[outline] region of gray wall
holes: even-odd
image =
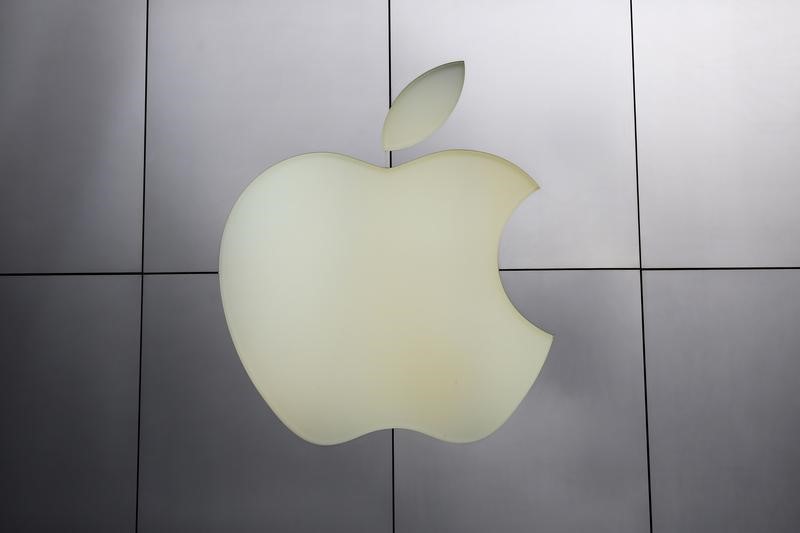
[[[441,0],[349,1],[164,0],[4,0],[0,5],[0,476],[2,531],[237,532],[243,531],[676,532],[797,531],[800,526],[800,398],[795,391],[800,364],[800,65],[799,4],[791,1],[588,0],[468,1]],[[273,416],[248,380],[230,342],[219,301],[215,261],[224,218],[241,189],[261,170],[288,156],[311,151],[343,152],[376,164],[386,164],[378,139],[388,100],[416,75],[438,63],[465,58],[468,80],[451,121],[421,146],[394,154],[395,165],[432,150],[460,147],[492,151],[522,166],[543,186],[516,211],[504,233],[500,254],[503,282],[512,301],[527,318],[555,334],[556,341],[539,379],[509,422],[487,440],[452,446],[408,431],[380,431],[336,447],[315,447],[295,437]]]

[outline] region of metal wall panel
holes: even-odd
[[[386,164],[379,137],[388,102],[387,3],[362,0],[331,2],[320,0],[284,0],[268,2],[257,0],[180,0],[151,3],[148,93],[148,146],[145,261],[147,271],[217,270],[219,244],[224,222],[236,199],[249,182],[268,167],[291,156],[314,151],[342,152],[378,165]]]
[[[786,533],[797,531],[800,520],[800,447],[800,397],[796,392],[800,370],[800,271],[723,271],[649,272],[645,275],[645,314],[654,532],[661,533],[729,533],[759,531]]]
[[[4,0],[0,5],[0,224],[0,272],[80,272],[139,271],[141,259],[142,188],[145,55],[145,1],[113,0],[104,1],[70,0],[55,2]]]
[[[394,152],[396,165],[427,153],[452,148],[466,148],[490,152],[509,159],[537,179],[542,188],[521,205],[506,228],[499,254],[502,268],[562,267],[638,267],[637,220],[629,14],[627,0],[510,1],[490,3],[480,0],[408,0],[392,3],[391,20],[392,87],[394,95],[419,74],[436,65],[459,58],[466,61],[466,80],[460,101],[448,122],[430,139],[411,149]]]
[[[172,276],[147,276],[145,290],[142,377],[141,461],[139,530],[143,533],[164,532],[336,531],[347,532],[390,532],[392,525],[391,444],[389,431],[374,433],[341,446],[321,447],[307,443],[289,431],[270,410],[248,378],[232,344],[224,320],[216,275]]]
[[[0,530],[10,532],[134,532],[136,489],[140,284],[139,276],[0,277],[0,497]]]
[[[552,350],[536,383],[511,419],[494,434],[474,444],[450,445],[417,433],[402,431],[396,432],[397,533],[442,532],[570,532],[579,531],[640,533],[648,529],[648,515],[641,329],[638,272],[505,272],[502,278],[511,299],[525,317],[556,336]]]
[[[671,1],[637,0],[634,6],[638,132],[644,266],[652,267],[749,266],[800,266],[800,181],[797,176],[800,162],[800,34],[797,30],[800,3],[792,1],[761,2],[754,0],[731,2],[684,0]]]

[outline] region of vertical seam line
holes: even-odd
[[[629,0],[630,43],[631,53],[632,94],[634,139],[634,152],[636,195],[639,272],[640,307],[642,346],[642,371],[645,433],[647,484],[649,532],[653,533],[652,490],[649,415],[647,376],[647,370],[645,320],[644,287],[642,253],[641,206],[640,197],[639,166],[638,125],[636,93],[635,53],[634,32],[633,0]]]
[[[135,493],[135,513],[134,528],[135,532],[139,532],[139,507],[140,479],[141,433],[142,389],[142,367],[144,318],[143,314],[144,304],[145,236],[146,179],[147,155],[147,119],[148,85],[149,35],[149,0],[145,0],[145,39],[144,62],[143,140],[142,195],[142,215],[140,261],[140,308],[139,341],[138,382],[137,427],[136,470]]]

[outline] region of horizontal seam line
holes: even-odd
[[[754,270],[800,270],[800,266],[727,266],[725,267],[595,267],[553,267],[531,268],[499,268],[500,272],[571,271],[705,271]],[[69,276],[107,276],[172,275],[218,275],[220,271],[154,271],[150,272],[132,271],[122,271],[118,272],[24,272],[0,273],[0,277]]]

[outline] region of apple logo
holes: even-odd
[[[527,393],[546,359],[553,337],[528,322],[509,301],[498,274],[498,247],[503,227],[516,206],[538,187],[534,180],[514,164],[491,154],[467,150],[449,150],[431,154],[393,168],[382,168],[336,153],[310,153],[286,159],[263,172],[241,193],[226,222],[220,248],[219,281],[227,325],[241,361],[256,388],[283,423],[304,440],[323,445],[341,443],[378,429],[407,428],[448,442],[469,442],[488,436],[507,420]],[[431,69],[408,85],[391,106],[382,131],[385,150],[394,150],[416,144],[442,125],[454,108],[463,87],[464,62],[453,62]]]

